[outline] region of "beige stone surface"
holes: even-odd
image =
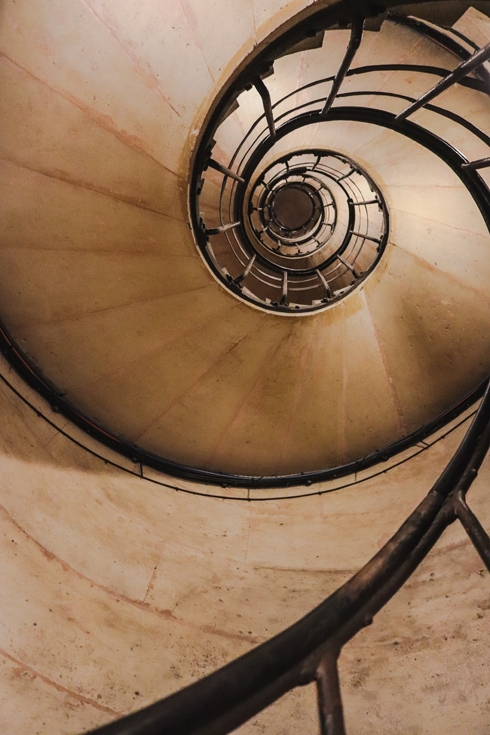
[[[295,621],[335,589],[376,552],[427,491],[461,439],[463,427],[426,452],[386,474],[345,490],[298,500],[245,503],[190,496],[131,477],[93,457],[50,428],[5,387],[0,388],[2,418],[1,486],[4,602],[0,616],[4,667],[2,716],[8,732],[77,733],[159,698],[221,665]],[[407,726],[421,727],[420,732],[439,734],[436,708],[447,732],[457,733],[463,701],[475,734],[484,724],[487,711],[488,647],[485,634],[487,576],[460,529],[453,528],[445,536],[413,580],[363,634],[347,647],[340,663],[348,723],[362,715],[365,732],[405,732]],[[315,732],[314,694],[311,687],[293,693],[241,728],[241,732]],[[487,492],[488,461],[471,494],[471,504],[488,525],[490,506]],[[401,707],[399,681],[409,670],[410,701]],[[447,667],[448,656],[457,662],[457,676]]]
[[[2,5],[0,31],[0,49],[12,62],[78,106],[87,117],[94,120],[128,145],[145,151],[172,171],[177,172],[180,164],[179,155],[187,136],[186,128],[177,110],[172,108],[158,80],[147,67],[142,67],[137,59],[87,3],[62,0],[16,4],[13,0]]]
[[[286,473],[331,466],[364,455],[420,426],[479,382],[489,371],[488,230],[457,177],[425,150],[394,133],[356,123],[326,122],[288,137],[277,150],[293,150],[303,144],[333,147],[360,160],[386,192],[393,227],[384,260],[362,288],[335,307],[305,319],[277,317],[243,305],[217,284],[197,254],[187,222],[185,194],[189,161],[200,124],[220,86],[269,33],[318,7],[307,0],[223,0],[158,3],[153,0],[5,0],[0,9],[1,140],[0,313],[22,348],[77,405],[114,430],[178,461],[228,472]],[[0,732],[14,735],[75,735],[144,706],[204,676],[290,625],[322,601],[378,551],[429,490],[462,439],[467,423],[412,458],[413,448],[389,464],[317,486],[270,491],[200,486],[144,470],[110,452],[57,415],[0,361],[0,373],[33,404],[33,411],[0,380],[0,538],[2,560],[0,622]],[[405,587],[341,655],[341,678],[349,731],[358,735],[485,735],[490,732],[489,577],[459,525],[451,527]],[[355,64],[404,62],[455,67],[455,57],[406,30],[385,22],[380,33],[367,33]],[[274,101],[318,76],[335,74],[346,47],[348,31],[329,31],[324,48],[282,58],[268,84]],[[319,731],[312,686],[294,691],[238,729],[242,735],[307,735]],[[219,133],[215,156],[225,161],[263,106],[252,88]],[[404,83],[416,97],[434,80],[395,72],[347,79],[342,90],[396,91]],[[487,131],[489,106],[475,92],[457,88],[439,100],[450,110],[461,109]],[[490,459],[486,460],[469,498],[486,528],[490,528]],[[447,121],[439,130],[468,157],[483,155],[483,150]],[[456,26],[483,44],[489,22],[470,10]],[[203,205],[218,193],[222,176],[212,173],[204,189]],[[421,110],[413,120],[436,128],[432,114]],[[375,107],[383,97],[374,94],[364,102]],[[295,96],[298,104],[312,100],[307,93]],[[382,107],[399,112],[399,101]]]
[[[487,319],[488,303],[479,298],[477,292],[465,288],[445,274],[436,271],[422,261],[398,248],[392,248],[383,265],[368,283],[366,294],[374,321],[379,331],[389,370],[407,429],[420,421],[417,415],[442,412],[446,391],[456,390],[461,395],[469,392],[471,383],[481,381],[485,375],[484,365],[487,358],[487,348],[479,335]],[[390,300],[391,308],[389,312],[383,307],[382,294],[388,282],[396,284]],[[461,340],[461,334],[473,335],[471,353]],[[437,295],[439,278],[447,282],[444,297]],[[414,268],[418,273],[410,288],[407,281]],[[457,368],[464,365],[465,373],[459,373]],[[431,313],[432,319],[426,319],[422,314]],[[399,371],[403,372],[407,380],[399,378]],[[426,351],[421,345],[430,345]]]
[[[230,472],[268,474],[314,470],[365,455],[429,417],[427,406],[416,408],[409,423],[400,418],[399,394],[418,402],[408,384],[397,385],[380,345],[383,338],[363,296],[355,296],[315,317],[299,320],[263,314],[243,305],[217,285],[197,254],[186,220],[184,183],[197,127],[219,85],[270,29],[309,5],[302,2],[228,5],[218,0],[204,12],[200,4],[186,0],[159,14],[152,1],[122,4],[106,0],[43,2],[33,4],[4,3],[0,35],[2,87],[2,211],[0,265],[7,277],[0,298],[0,314],[18,342],[40,369],[78,406],[113,431],[175,461]],[[355,123],[327,123],[307,129],[308,144],[332,147],[358,158],[385,190],[393,216],[392,242],[398,243],[401,216],[415,213],[465,232],[476,258],[467,257],[465,284],[474,278],[484,292],[488,278],[480,263],[487,233],[481,217],[457,178],[423,148],[381,128]],[[379,33],[367,32],[355,65],[401,61],[453,66],[455,57],[412,32],[387,21]],[[273,102],[320,74],[335,75],[349,38],[346,31],[328,31],[323,48],[278,59],[274,75],[266,80]],[[240,96],[240,106],[220,130],[214,156],[227,162],[241,136],[264,108],[254,88]],[[401,84],[395,72],[346,79],[342,90],[396,89]],[[223,177],[215,171],[206,178],[201,205],[209,208],[208,226],[220,224],[215,202]],[[435,267],[445,231],[441,226],[426,244],[436,243],[425,259]],[[275,155],[301,145],[300,133],[292,133],[275,150]],[[436,405],[445,407],[459,397],[457,382]],[[460,269],[459,255],[443,266],[445,274]],[[441,187],[436,206],[427,195],[429,185]],[[476,116],[486,112],[472,94],[470,101]],[[432,280],[432,287],[447,289],[447,277]],[[369,433],[360,428],[367,417],[371,424]],[[486,370],[486,362],[466,383]],[[214,43],[218,31],[227,42]],[[401,382],[405,372],[394,367]],[[325,422],[325,411],[335,419]],[[323,370],[332,378],[321,380]]]
[[[490,21],[489,17],[472,6],[453,24],[453,28],[472,40],[481,47],[488,43],[490,39]]]
[[[143,208],[181,218],[179,190],[182,186],[176,175],[138,148],[133,148],[89,116],[75,104],[12,62],[6,57],[1,57],[0,82],[2,86],[2,137],[0,151],[0,157],[28,170],[38,172],[51,179],[72,184],[72,186],[59,186],[60,195],[65,189],[77,192],[81,198],[80,188],[99,192],[116,200],[126,201]]]

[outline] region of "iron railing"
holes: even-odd
[[[258,186],[274,182],[264,180],[265,174],[292,159],[282,155],[262,170],[262,161],[268,160],[279,142],[296,130],[338,119],[362,121],[392,129],[415,140],[441,157],[463,181],[474,198],[488,226],[490,193],[486,182],[478,175],[470,180],[465,174],[476,172],[490,163],[489,156],[472,162],[437,134],[438,117],[449,119],[459,128],[465,130],[469,142],[474,136],[489,147],[490,139],[463,116],[429,103],[457,82],[489,97],[489,75],[483,64],[490,56],[490,44],[472,54],[462,46],[450,29],[436,29],[421,21],[396,15],[384,21],[406,25],[463,60],[453,71],[424,65],[388,64],[351,68],[361,42],[365,19],[357,14],[352,22],[351,37],[338,74],[295,88],[273,104],[262,77],[274,73],[274,59],[271,54],[254,63],[249,73],[231,87],[203,132],[195,159],[190,201],[196,241],[212,272],[236,295],[265,309],[279,313],[295,312],[304,313],[324,308],[356,288],[378,263],[388,236],[388,211],[380,190],[371,182],[374,198],[357,197],[351,192],[350,208],[362,207],[369,228],[369,204],[378,204],[384,220],[380,228],[378,257],[366,258],[366,247],[372,240],[355,238],[361,227],[347,225],[340,234],[340,243],[334,253],[329,245],[340,228],[332,225],[328,238],[316,238],[316,222],[306,222],[309,228],[298,247],[294,266],[283,257],[271,257],[271,235],[277,246],[277,233],[271,233],[270,202],[273,192],[257,202],[254,196]],[[347,77],[371,77],[385,71],[432,75],[443,77],[418,100],[402,94],[378,91],[374,88],[342,93],[342,84]],[[259,92],[265,111],[253,123],[226,164],[212,157],[216,142],[224,149],[230,133],[229,124],[240,108],[241,95],[247,94],[252,84]],[[311,159],[302,179],[288,168],[281,176],[279,184],[286,189],[311,186],[310,172],[322,151],[303,149],[295,152]],[[421,107],[435,115],[417,126],[406,121]],[[212,197],[215,184],[206,174],[210,167],[224,176],[219,194]],[[331,181],[333,185],[343,184],[349,174],[332,166]],[[285,257],[283,239],[297,242],[297,231],[287,231],[275,251]],[[306,92],[313,98],[299,105],[292,102]],[[385,108],[395,101],[400,104],[400,112],[394,114]],[[357,97],[359,108],[338,106],[344,98],[351,105]],[[367,112],[362,105],[367,96],[376,99]],[[313,194],[321,199],[322,185],[314,184]],[[216,218],[216,210],[219,214],[219,223],[208,228],[207,221]],[[254,222],[254,214],[264,211],[270,215]],[[323,182],[329,197],[336,201],[334,194]],[[313,250],[316,256],[315,265],[308,256]],[[468,78],[474,71],[478,78]]]
[[[236,258],[236,273],[218,274],[239,297],[253,301],[248,288],[251,279],[272,284],[276,295],[265,306],[275,312],[323,308],[358,284],[376,264],[383,249],[389,229],[388,212],[374,181],[369,182],[376,204],[354,206],[362,201],[359,187],[353,187],[357,174],[351,177],[347,162],[330,173],[337,186],[344,186],[350,209],[360,220],[348,222],[342,243],[331,260],[327,257],[318,262],[315,253],[300,273],[291,272],[286,263],[264,278],[263,251],[247,248],[242,219],[246,188],[243,183],[250,179],[258,164],[279,140],[293,130],[325,120],[357,120],[394,130],[411,138],[441,157],[466,186],[490,229],[490,191],[483,174],[490,163],[490,137],[464,117],[442,106],[422,101],[426,115],[423,126],[410,120],[409,109],[418,101],[407,95],[366,90],[342,92],[342,83],[347,79],[368,79],[383,71],[426,75],[471,89],[488,97],[490,76],[483,63],[490,50],[476,50],[472,42],[453,30],[398,15],[386,16],[386,9],[396,2],[373,3],[343,0],[308,17],[261,49],[250,65],[231,79],[210,111],[194,155],[190,187],[191,221],[204,257],[208,257],[210,239],[225,238]],[[254,476],[220,473],[183,465],[147,451],[93,421],[43,376],[12,338],[5,327],[0,325],[0,350],[24,380],[45,398],[53,408],[104,445],[133,461],[142,477],[146,467],[182,479],[235,488],[272,488],[308,486],[368,469],[425,439],[482,395],[483,385],[479,386],[432,421],[406,437],[348,464],[319,471],[281,476]],[[388,64],[353,67],[360,27],[379,27],[381,22],[403,24],[451,52],[463,64],[457,72],[437,67],[406,64]],[[352,41],[337,75],[312,82],[274,102],[264,89],[276,59],[299,50],[319,48],[328,28],[351,25],[353,19]],[[223,163],[213,159],[211,143],[224,121],[235,112],[242,92],[254,83],[258,90],[265,111],[252,125],[230,160]],[[214,226],[203,226],[199,199],[205,166],[214,167],[224,177],[220,198],[221,220]],[[450,121],[470,139],[482,145],[482,155],[476,160],[438,136],[437,126],[440,119]],[[312,99],[300,105],[293,106],[293,96],[299,92],[312,92]],[[396,115],[384,108],[395,100],[399,101],[400,113]],[[297,293],[310,294],[310,304],[297,304]],[[363,103],[367,96],[374,96],[377,107],[364,108]],[[345,279],[337,289],[333,284],[335,274]],[[365,254],[371,252],[371,261],[358,266]],[[330,97],[334,85],[338,88],[335,100]],[[378,209],[378,223],[369,213]],[[340,104],[344,101],[357,101],[357,106]],[[371,230],[372,220],[379,230],[375,233]],[[464,76],[471,68],[474,76]]]
[[[490,447],[490,386],[463,441],[444,471],[421,503],[389,541],[361,570],[316,608],[288,629],[212,674],[163,700],[94,731],[101,735],[226,735],[295,687],[315,682],[318,693],[318,709],[322,735],[344,735],[345,731],[337,662],[342,647],[364,627],[371,624],[375,615],[393,596],[417,568],[449,525],[458,518],[490,572],[490,538],[466,503],[466,496]]]
[[[490,138],[467,120],[445,108],[429,103],[455,82],[488,95],[488,74],[482,65],[490,56],[490,45],[470,55],[457,42],[451,29],[436,29],[421,22],[393,16],[392,22],[404,23],[454,52],[462,61],[455,71],[407,64],[351,68],[365,22],[393,3],[356,2],[340,2],[309,17],[259,53],[252,68],[237,74],[211,112],[195,156],[191,189],[193,227],[204,254],[210,237],[223,235],[230,239],[243,237],[243,224],[236,214],[243,212],[244,189],[260,161],[275,142],[292,130],[327,119],[358,120],[398,131],[438,154],[464,182],[490,228],[490,197],[488,187],[479,172],[490,165],[490,155],[473,161],[430,129],[407,119],[422,107],[436,117],[449,119],[490,148]],[[359,572],[305,617],[280,634],[212,674],[169,697],[94,731],[101,735],[225,735],[295,687],[313,683],[317,686],[320,727],[323,735],[342,735],[345,731],[337,663],[341,648],[367,624],[413,573],[449,525],[459,520],[490,572],[490,538],[468,505],[466,496],[490,447],[490,389],[487,385],[482,402],[458,450],[423,501],[388,542]],[[241,486],[280,487],[289,484],[308,484],[364,469],[425,437],[483,394],[481,385],[461,402],[415,434],[360,461],[328,471],[297,476],[262,478],[225,476],[184,467],[147,453],[94,424],[42,377],[2,327],[0,334],[1,351],[24,379],[51,403],[52,407],[111,448],[131,458],[143,469],[143,464],[190,479]],[[336,76],[305,85],[304,90],[330,84],[330,92],[302,105],[288,108],[293,92],[273,104],[263,79],[275,59],[291,50],[317,47],[324,30],[338,24],[352,24],[352,37],[344,60]],[[253,82],[263,102],[264,112],[249,131],[229,163],[222,163],[211,158],[211,140],[228,113],[233,111],[242,89]],[[402,94],[359,91],[342,94],[342,83],[348,76],[367,75],[386,70],[430,74],[440,78],[431,91],[416,100]],[[226,199],[228,215],[214,228],[203,227],[198,198],[206,165],[223,174],[222,202]],[[243,283],[261,268],[260,253],[250,253],[239,276],[231,280],[237,294],[243,296]],[[349,236],[382,242],[386,228],[377,237],[350,220]],[[313,268],[326,300],[334,296],[323,268]],[[396,116],[382,107],[383,98],[407,103]],[[360,104],[364,95],[374,95],[380,107],[367,110]],[[337,103],[345,97],[358,97],[359,106],[342,107]],[[287,298],[268,305],[277,310],[288,307]],[[337,169],[337,183],[351,174]],[[358,255],[348,261],[354,270]],[[474,79],[466,76],[473,71],[479,73]],[[355,205],[351,188],[351,210]]]
[[[223,668],[163,700],[97,730],[100,735],[226,735],[293,688],[313,683],[317,687],[320,728],[323,735],[343,735],[345,731],[337,661],[342,647],[367,625],[417,568],[449,525],[459,520],[490,572],[490,538],[467,504],[466,496],[490,447],[490,387],[487,387],[482,401],[469,429],[454,456],[422,502],[381,550],[356,574],[316,608],[291,627]],[[457,173],[475,199],[488,225],[489,207],[488,187],[478,174],[479,169],[489,164],[489,157],[473,162],[429,130],[406,120],[414,111],[423,107],[435,115],[448,117],[490,145],[488,138],[462,118],[441,107],[434,107],[428,103],[451,83],[470,83],[464,76],[470,69],[475,70],[490,56],[490,44],[449,73],[424,67],[423,71],[443,78],[430,92],[416,100],[391,93],[389,97],[407,101],[408,105],[397,116],[383,109],[366,110],[361,107],[338,108],[330,97],[307,103],[320,108],[305,113],[309,120],[320,120],[327,112],[331,119],[355,119],[394,129],[425,145],[435,152]],[[274,107],[262,89],[267,137],[276,140],[287,130],[304,123],[297,118],[298,107],[290,119],[272,115]],[[342,79],[348,74],[371,73],[371,68],[348,70],[358,38],[360,21],[353,24],[353,41],[337,77],[331,80],[339,98]],[[247,179],[250,163],[242,165],[234,159],[229,166],[219,165],[224,176],[241,185]],[[254,147],[254,154],[261,155],[269,142],[265,138]],[[483,79],[472,79],[470,87],[485,92]],[[233,221],[225,233],[234,233],[237,228]],[[202,158],[198,167],[201,175],[204,166]],[[231,165],[235,165],[233,178],[229,176]],[[375,93],[353,92],[356,96]],[[255,261],[250,266],[248,276],[255,266]],[[398,69],[415,69],[406,65]]]

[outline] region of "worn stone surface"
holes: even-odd
[[[174,691],[237,656],[294,622],[337,588],[382,546],[426,492],[462,438],[463,426],[424,453],[381,476],[340,491],[304,499],[250,503],[184,495],[127,475],[75,446],[26,407],[2,384],[0,395],[2,417],[1,452],[2,597],[1,628],[3,721],[6,733],[78,733]],[[484,733],[488,715],[488,646],[486,628],[488,575],[459,528],[451,528],[409,583],[365,631],[346,647],[341,660],[343,690],[351,732],[424,733],[456,732],[470,720],[469,732]],[[313,687],[292,693],[239,729],[244,733],[317,732]],[[490,469],[488,460],[471,493],[471,504],[488,526],[490,505],[486,491]],[[400,682],[410,691],[410,697],[401,697]]]
[[[0,312],[22,347],[80,407],[141,444],[181,461],[228,471],[291,472],[334,465],[376,449],[433,416],[488,374],[488,232],[457,178],[415,143],[400,147],[399,135],[359,124],[330,122],[307,129],[308,144],[334,147],[358,158],[385,189],[394,223],[385,262],[360,291],[335,308],[304,320],[278,318],[247,308],[217,286],[197,255],[186,220],[185,188],[190,155],[199,125],[215,92],[252,49],[297,12],[308,12],[309,0],[181,1],[162,8],[152,0],[120,3],[113,0],[5,0],[0,11],[1,138]],[[0,540],[2,560],[2,604],[0,608],[0,731],[17,735],[76,735],[152,702],[218,668],[296,621],[340,586],[382,547],[430,488],[458,446],[467,424],[416,456],[405,451],[403,464],[309,488],[310,497],[294,498],[299,488],[283,489],[284,501],[263,490],[226,490],[229,500],[211,497],[218,491],[144,471],[149,481],[137,477],[138,467],[106,450],[66,422],[23,385],[2,360],[0,371],[33,404],[34,412],[0,381]],[[358,735],[486,735],[490,734],[489,577],[459,525],[451,527],[404,588],[343,652],[340,663],[348,731]],[[361,64],[398,60],[454,67],[455,57],[388,23],[380,34],[368,33],[357,60]],[[314,688],[310,686],[292,692],[240,728],[241,735],[318,732]],[[334,74],[344,53],[348,32],[329,33],[323,50],[282,58],[270,83],[273,100],[319,74]],[[261,107],[256,90],[249,91],[218,142],[219,155],[229,155]],[[488,458],[470,494],[470,504],[490,529],[490,462]],[[396,72],[379,74],[371,90],[390,92],[407,83],[415,96],[434,80]],[[464,89],[465,111],[488,127],[488,106]],[[471,11],[460,22],[459,29],[488,37],[488,21]],[[481,154],[446,123],[444,133],[469,156]],[[70,441],[60,430],[121,467],[117,468]],[[461,104],[452,90],[440,99],[451,111]],[[343,91],[363,90],[364,79],[351,77]],[[283,142],[283,151],[293,150],[303,142],[295,134]],[[216,173],[203,197],[219,190],[220,176]],[[403,106],[398,100],[383,107],[397,113]],[[366,105],[379,104],[380,95],[366,97]]]
[[[356,158],[383,188],[392,215],[391,244],[384,263],[358,292],[321,313],[300,319],[267,314],[240,302],[217,284],[197,253],[187,221],[186,190],[189,160],[200,124],[219,87],[271,31],[318,6],[306,0],[255,2],[215,0],[204,8],[193,0],[182,0],[161,12],[154,0],[120,3],[109,0],[59,0],[18,3],[6,0],[0,14],[0,73],[2,93],[0,268],[7,275],[0,291],[0,314],[15,339],[44,374],[82,410],[109,429],[166,458],[196,467],[241,474],[284,474],[315,470],[360,458],[415,429],[455,401],[490,369],[490,353],[481,326],[488,318],[487,232],[481,216],[454,173],[425,149],[377,126],[329,121],[286,137],[275,152],[307,144],[331,147]],[[388,21],[379,33],[367,31],[356,61],[357,65],[406,62],[454,68],[455,55]],[[273,102],[322,74],[333,77],[345,51],[349,31],[327,31],[323,48],[279,58],[273,76],[267,79]],[[254,87],[240,97],[240,106],[220,130],[214,155],[226,161],[264,107]],[[403,82],[416,96],[433,82],[433,76],[391,70],[346,78],[342,91],[396,92]],[[462,105],[480,121],[489,113],[473,89],[444,96],[446,106]],[[443,346],[434,345],[434,313],[450,322]],[[219,192],[223,176],[215,171],[204,186],[203,205]],[[416,321],[405,302],[409,294],[430,291],[430,298],[420,303]],[[329,82],[292,96],[301,105],[328,91]],[[449,138],[470,155],[457,125],[444,122]],[[386,97],[372,94],[362,98],[367,106],[385,105]],[[441,360],[447,365],[443,387],[438,374]],[[419,379],[425,381],[430,399],[419,390]],[[358,104],[358,98],[343,97],[342,104]],[[394,303],[392,315],[385,315],[385,302]],[[412,346],[415,333],[424,357]],[[397,110],[404,101],[386,102]],[[478,350],[470,350],[478,332]]]

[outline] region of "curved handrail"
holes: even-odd
[[[0,321],[0,352],[25,383],[46,400],[55,414],[60,414],[104,446],[133,462],[138,469],[137,475],[144,477],[144,467],[185,480],[216,485],[224,488],[269,489],[296,487],[309,487],[315,483],[326,482],[361,472],[389,459],[422,441],[457,417],[481,397],[489,379],[486,379],[461,399],[416,431],[362,458],[330,469],[278,476],[235,475],[196,468],[168,460],[138,446],[98,424],[74,405],[42,376],[38,372],[27,356],[13,342],[5,326]],[[249,502],[257,499],[248,497],[232,496],[235,501]],[[145,478],[183,492],[188,490]],[[68,435],[66,436],[87,451],[92,452]],[[228,497],[207,492],[206,497]],[[315,493],[299,492],[293,498]],[[274,496],[276,500],[282,498]],[[101,457],[107,462],[111,461]]]
[[[295,687],[315,682],[317,687],[320,723],[323,735],[344,735],[344,728],[337,663],[341,648],[364,627],[371,624],[374,616],[395,594],[420,564],[449,525],[459,519],[490,572],[490,538],[467,504],[466,496],[490,447],[490,384],[487,384],[483,400],[461,444],[441,475],[423,500],[393,536],[367,564],[335,592],[296,623],[266,642],[205,678],[166,698],[92,732],[107,735],[225,735]],[[437,151],[467,185],[490,227],[490,194],[477,171],[467,167],[470,163],[455,149],[414,123],[397,119],[393,114],[377,110],[367,113],[360,108],[351,107],[348,119],[365,120],[397,130]],[[80,413],[51,386],[40,378],[29,362],[11,341],[6,331],[0,328],[1,347],[22,375],[76,423],[84,427],[91,426],[94,434],[108,445],[152,461],[161,461],[105,431]],[[372,464],[380,458],[374,455],[364,460],[329,472],[289,477],[290,481],[307,484],[327,476],[340,476],[372,459]],[[269,105],[264,116],[275,140],[298,122],[286,121],[279,129],[271,113],[273,106]],[[271,483],[286,484],[285,478],[233,478],[233,484]],[[428,104],[425,108],[459,122],[463,118]],[[322,110],[306,113],[310,122],[325,116],[326,103]],[[332,119],[344,119],[342,108],[328,109]],[[190,478],[202,480],[204,474],[188,467]],[[413,436],[396,443],[397,449],[414,441]],[[207,480],[216,481],[216,473],[207,473]],[[366,94],[358,92],[338,95],[339,97]],[[428,431],[426,427],[416,435],[427,435],[434,425]],[[416,102],[401,95],[388,95]],[[377,454],[386,455],[390,447]]]
[[[261,151],[261,157],[283,136],[281,129],[301,126],[310,122],[307,116],[314,117],[317,122],[325,120],[323,96],[288,109],[275,117],[274,136],[270,136],[265,112],[255,120],[240,142],[225,169],[236,171],[242,181],[248,182],[252,174],[250,160],[257,161],[257,150]],[[245,248],[248,239],[241,218],[245,188],[225,175],[221,187],[218,206],[223,231],[229,227],[228,222],[234,222],[233,229],[224,232],[231,252],[236,254],[237,263],[244,268],[253,252],[258,256],[247,273],[266,285],[275,277],[269,272],[276,267],[279,275],[274,278],[279,281],[282,267],[272,265],[262,259],[251,243]],[[419,72],[447,78],[448,70],[430,66],[405,64],[384,64],[350,69],[345,76],[355,76],[390,70]],[[464,118],[440,107],[426,103],[425,109],[452,120],[490,147],[490,138]],[[337,98],[372,96],[380,99],[387,98],[405,100],[410,103],[410,109],[416,103],[414,99],[402,94],[379,91],[372,89],[337,94]],[[334,81],[336,77],[330,76],[307,84],[289,93],[271,106],[273,112],[291,97],[321,84]],[[288,310],[275,302],[271,305],[243,293],[241,282],[239,288],[226,276],[230,289],[246,300],[259,302],[261,306],[274,311]],[[213,271],[222,281],[222,275],[206,237],[202,242],[197,236],[200,246]],[[460,85],[488,95],[488,86],[482,81],[465,77],[459,80]],[[226,219],[223,210],[225,195],[227,203]],[[291,287],[291,291],[301,290],[301,284]],[[334,119],[335,108],[328,116],[329,120]],[[462,156],[461,167],[469,162]],[[236,252],[244,251],[243,260]],[[326,268],[328,264],[322,263],[320,270]],[[303,312],[308,312],[308,307],[302,306]],[[380,110],[380,119],[384,112]]]
[[[394,535],[362,569],[323,602],[299,621],[281,633],[210,675],[157,703],[93,731],[103,735],[226,735],[293,688],[316,681],[319,692],[320,719],[325,733],[336,735],[344,731],[338,705],[338,697],[334,697],[336,728],[329,728],[329,708],[336,679],[336,661],[343,645],[365,626],[371,624],[374,616],[399,589],[420,564],[444,531],[458,516],[490,572],[490,539],[481,526],[466,510],[465,497],[490,447],[490,385],[472,423],[458,449],[425,498]]]
[[[147,451],[100,425],[74,406],[64,395],[46,380],[23,352],[13,341],[5,327],[0,325],[0,350],[23,379],[49,402],[53,409],[61,414],[110,449],[133,461],[140,469],[142,475],[144,466],[178,478],[226,487],[257,488],[279,488],[295,486],[309,486],[315,483],[335,479],[370,468],[422,440],[455,416],[481,394],[482,386],[477,387],[463,402],[458,402],[419,430],[365,457],[341,466],[319,471],[287,475],[261,477],[220,473],[181,464]],[[350,69],[345,76],[353,76],[383,69],[396,68],[411,70],[419,70],[442,77],[446,70],[435,67],[425,67],[406,65],[378,65]],[[490,138],[464,118],[442,108],[428,105],[426,109],[446,117],[462,125],[490,147]],[[474,182],[481,193],[482,180],[477,171],[465,167],[469,162],[464,157],[459,157],[457,164],[464,176],[465,182]],[[480,79],[461,79],[459,84],[479,91],[488,91]],[[314,16],[320,18],[318,25],[325,24],[321,18],[335,20],[336,16],[331,9]],[[289,33],[289,41],[283,43],[280,39],[274,42],[276,50],[291,43],[296,31]],[[302,23],[301,34],[316,26],[312,19],[310,25]],[[348,98],[353,94],[362,95],[362,92],[340,94]],[[293,93],[273,104],[274,108]],[[408,102],[413,102],[413,98],[399,95]],[[307,88],[317,84],[318,80],[303,87]],[[320,99],[315,101],[318,107],[324,100]],[[282,116],[278,116],[275,121],[281,123]],[[379,98],[388,93],[378,92]],[[490,206],[490,201],[482,207]],[[249,500],[244,497],[236,500]],[[224,110],[218,110],[221,116]]]
[[[290,92],[273,104],[268,93],[268,105],[263,115],[258,117],[244,137],[233,155],[227,167],[230,171],[235,162],[239,173],[255,147],[264,141],[264,135],[276,141],[276,125],[292,113],[297,115],[300,109],[309,108],[317,103],[321,104],[321,111],[324,118],[336,96],[346,96],[338,94],[341,82],[345,76],[352,76],[362,73],[391,69],[406,70],[435,74],[446,78],[448,83],[448,71],[437,67],[413,66],[407,64],[379,65],[354,69],[349,68],[361,40],[363,21],[357,15],[352,26],[351,40],[341,67],[337,75],[314,81]],[[487,51],[478,52],[475,57],[444,29],[438,30],[422,21],[390,13],[386,19],[394,23],[405,25],[445,48],[463,61],[458,70],[458,80],[461,85],[473,88],[488,94],[488,73],[481,65],[479,58],[486,58]],[[323,98],[292,108],[274,118],[274,114],[282,104],[293,95],[325,82],[333,84],[327,100]],[[236,206],[233,215],[237,228],[231,236],[226,234],[231,251],[235,252],[234,241],[239,250],[243,250],[243,229],[240,224]],[[252,274],[259,282],[269,283],[268,279],[279,280],[266,271],[261,271],[259,266],[262,260],[254,257],[253,267],[247,268],[247,275]],[[255,129],[263,122],[267,123],[241,155],[241,160],[236,160],[245,143]],[[221,189],[219,207],[221,224],[224,224],[222,207],[224,194],[228,181],[226,174]],[[463,70],[465,66],[471,67],[482,81],[468,78]],[[236,181],[233,185],[228,201],[230,207],[236,192]],[[213,255],[211,260],[215,270],[220,271]],[[233,100],[237,100],[238,87],[234,87]],[[271,115],[274,135],[268,135],[271,128]],[[208,133],[204,135],[207,140],[213,133]],[[245,265],[237,255],[240,265]],[[297,286],[295,290],[305,290]],[[469,125],[468,130],[475,132]],[[370,94],[377,94],[374,89]],[[207,155],[211,155],[210,147]],[[416,101],[412,101],[412,108]]]
[[[374,616],[393,596],[416,569],[449,525],[459,519],[484,562],[490,570],[490,538],[466,503],[466,495],[490,447],[490,383],[479,408],[461,444],[441,475],[423,500],[394,535],[362,569],[310,613],[281,633],[219,670],[171,696],[95,731],[100,735],[226,735],[293,688],[315,682],[318,690],[318,710],[323,735],[345,735],[337,663],[340,650],[361,629],[372,622]],[[450,165],[471,191],[488,225],[490,221],[489,191],[479,176],[464,167],[466,160],[458,151],[420,126],[387,112],[349,108],[349,119],[365,120],[400,131],[423,145],[428,143]],[[295,125],[296,121],[286,122],[279,129],[269,106],[267,118],[274,142]],[[238,169],[245,179],[267,144],[262,141],[243,167]],[[343,109],[330,109],[331,119],[343,119]],[[318,120],[323,113],[315,111],[302,116],[310,121]],[[438,113],[440,109],[428,105],[427,109]]]

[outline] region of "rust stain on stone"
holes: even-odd
[[[143,603],[145,603],[149,594],[153,591],[157,573],[157,566],[155,566],[151,577],[149,582],[145,596],[143,600]]]

